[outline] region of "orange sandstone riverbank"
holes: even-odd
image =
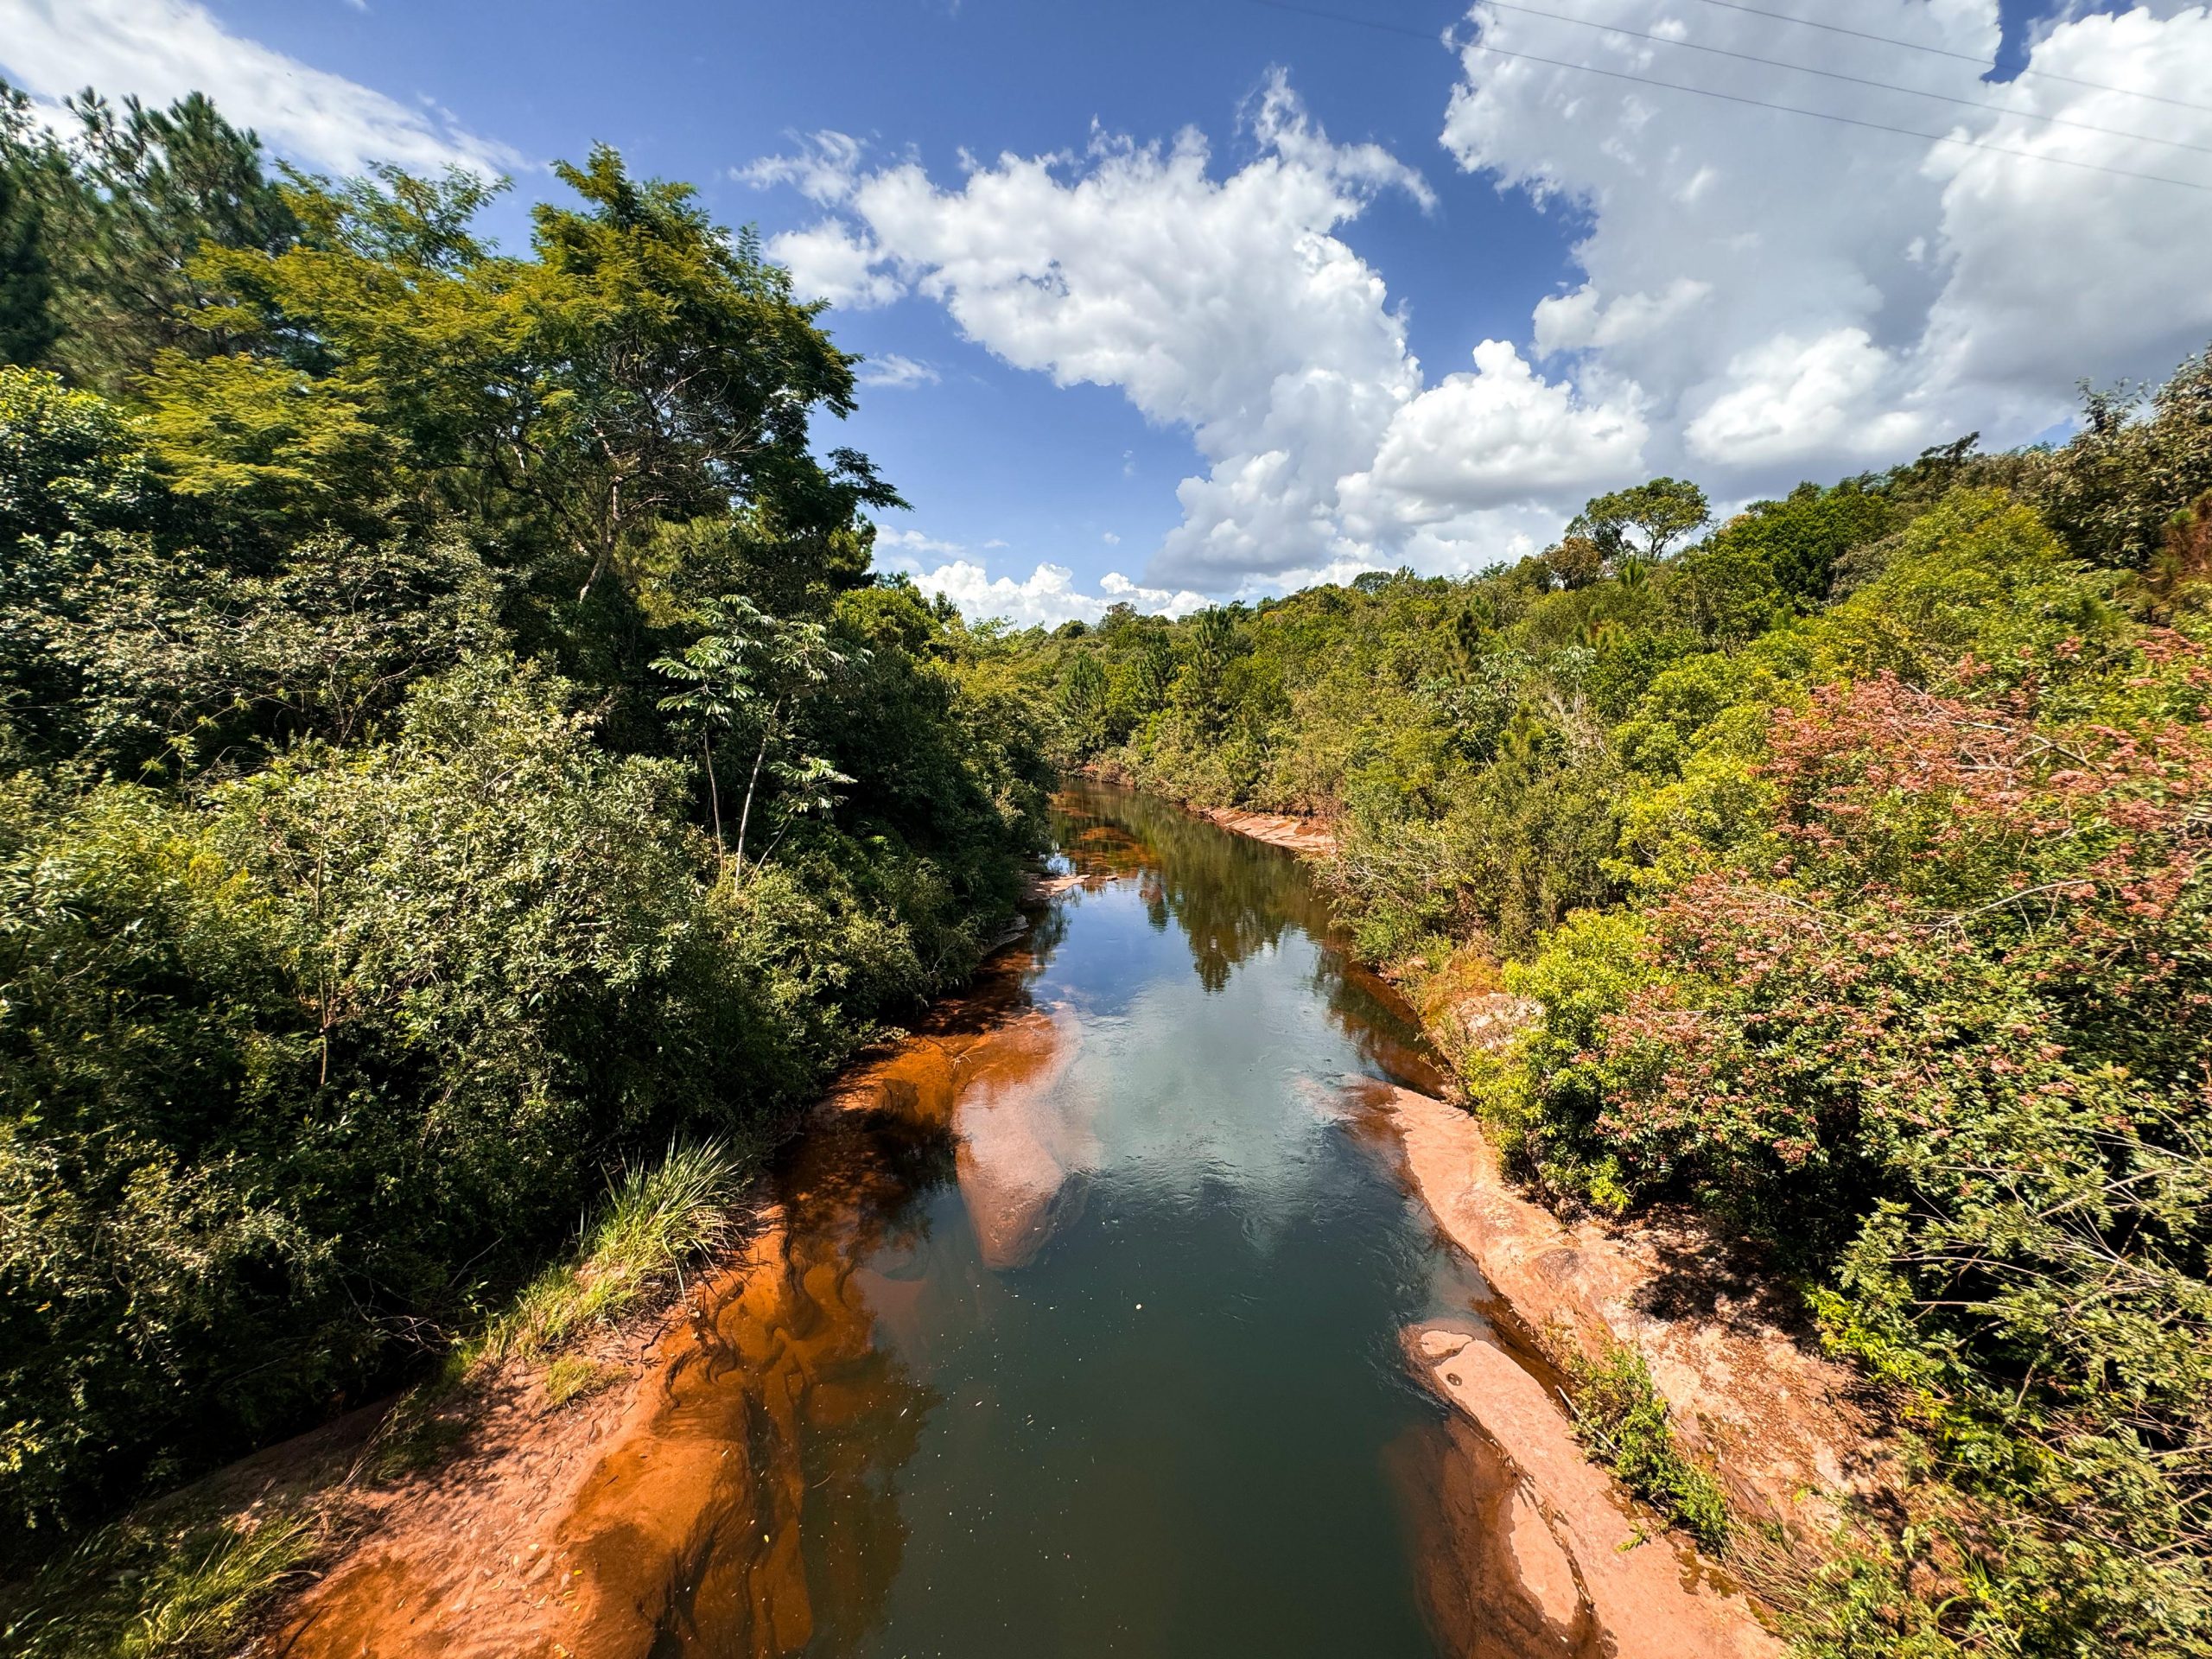
[[[1199,809],[1198,815],[1230,831],[1310,857],[1326,857],[1337,851],[1337,842],[1331,825],[1322,820],[1290,815],[1256,813],[1226,808]]]

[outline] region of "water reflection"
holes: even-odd
[[[655,1510],[683,1540],[655,1624],[655,1655],[1426,1655],[1438,1650],[1421,1608],[1436,1507],[1408,1506],[1392,1450],[1443,1432],[1436,1407],[1406,1382],[1396,1342],[1405,1323],[1468,1305],[1475,1294],[1394,1176],[1395,1152],[1368,1094],[1378,1079],[1428,1082],[1430,1060],[1386,986],[1350,970],[1296,862],[1143,797],[1090,785],[1063,797],[1057,830],[1069,886],[977,991],[846,1083],[776,1175],[782,1220],[702,1319],[695,1355],[671,1381],[657,1433],[668,1445],[592,1497],[609,1520]],[[589,1570],[616,1573],[639,1539],[610,1524]]]
[[[1189,941],[1196,976],[1208,995],[1222,992],[1233,969],[1257,951],[1273,948],[1290,929],[1320,934],[1327,929],[1325,912],[1292,860],[1256,847],[1157,798],[1098,784],[1084,782],[1063,792],[1056,804],[1065,830],[1062,847],[1086,863],[1093,860],[1139,875],[1146,912],[1154,928],[1164,931],[1173,920]]]

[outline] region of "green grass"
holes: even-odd
[[[1710,1550],[1719,1551],[1729,1541],[1731,1522],[1726,1498],[1714,1476],[1687,1458],[1670,1425],[1668,1405],[1656,1389],[1643,1355],[1627,1344],[1609,1343],[1602,1355],[1593,1359],[1576,1343],[1552,1344],[1567,1382],[1570,1402],[1580,1434],[1628,1488]]]
[[[505,1358],[534,1360],[556,1352],[588,1329],[613,1325],[681,1276],[684,1266],[729,1244],[735,1234],[738,1200],[754,1161],[714,1141],[676,1147],[656,1166],[632,1166],[612,1185],[606,1207],[572,1259],[547,1269],[522,1290],[511,1307],[461,1353],[465,1368]]]
[[[624,1374],[619,1368],[602,1364],[585,1357],[571,1355],[555,1359],[548,1368],[543,1386],[550,1404],[557,1408],[595,1393],[619,1380]]]
[[[250,1529],[203,1518],[163,1526],[130,1518],[108,1526],[43,1567],[0,1618],[0,1649],[22,1659],[202,1659],[230,1650],[275,1596],[302,1573],[321,1543],[317,1529],[303,1516],[280,1515],[265,1517]]]

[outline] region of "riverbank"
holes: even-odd
[[[1287,849],[1306,857],[1324,858],[1333,855],[1338,849],[1333,831],[1326,821],[1287,814],[1266,814],[1225,808],[1195,809],[1200,816],[1231,832]]]
[[[1618,1227],[1592,1217],[1567,1222],[1516,1188],[1478,1118],[1459,1104],[1399,1088],[1383,1103],[1403,1148],[1408,1179],[1442,1230],[1479,1269],[1491,1292],[1487,1328],[1448,1322],[1408,1328],[1404,1344],[1412,1372],[1462,1416],[1504,1466],[1510,1491],[1483,1503],[1480,1525],[1467,1501],[1440,1506],[1468,1548],[1519,1578],[1525,1618],[1561,1652],[1580,1652],[1589,1639],[1647,1655],[1774,1654],[1780,1646],[1733,1585],[1703,1565],[1692,1541],[1675,1535],[1672,1550],[1643,1548],[1658,1518],[1636,1510],[1595,1460],[1548,1361],[1574,1356],[1596,1363],[1624,1350],[1641,1357],[1687,1455],[1720,1481],[1738,1537],[1751,1540],[1737,1557],[1770,1577],[1773,1554],[1828,1540],[1851,1503],[1877,1497],[1897,1476],[1892,1452],[1855,1370],[1825,1357],[1801,1308],[1748,1255],[1686,1213],[1656,1213]],[[1427,1035],[1455,1065],[1473,1049],[1496,1052],[1541,1009],[1497,989],[1494,967],[1469,958],[1411,988]],[[1305,847],[1271,821],[1224,809],[1192,809],[1225,830],[1324,857],[1334,842],[1316,829]]]

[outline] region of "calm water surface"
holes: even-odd
[[[1057,868],[1075,876],[991,984],[874,1079],[872,1109],[845,1111],[798,1147],[779,1177],[791,1219],[789,1284],[747,1429],[774,1516],[717,1539],[660,1645],[668,1655],[789,1651],[840,1656],[1427,1656],[1438,1651],[1421,1614],[1421,1518],[1402,1474],[1440,1435],[1440,1409],[1407,1380],[1398,1332],[1412,1321],[1467,1310],[1480,1289],[1398,1179],[1389,1132],[1373,1105],[1378,1079],[1433,1087],[1428,1059],[1406,1016],[1329,941],[1325,913],[1295,861],[1137,795],[1088,785],[1061,798]],[[763,1591],[763,1560],[789,1542],[779,1588]]]

